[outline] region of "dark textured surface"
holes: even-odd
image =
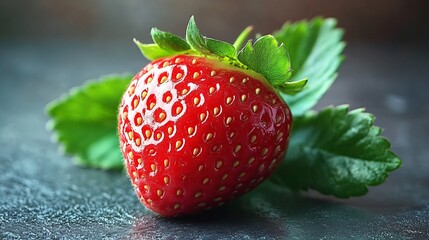
[[[0,239],[49,239],[250,239],[429,239],[429,165],[428,156],[429,116],[427,68],[429,49],[401,46],[349,46],[346,61],[341,71],[338,81],[319,105],[350,103],[352,108],[363,107],[377,116],[376,124],[386,129],[385,135],[391,139],[395,151],[404,161],[403,166],[389,177],[386,183],[381,186],[371,188],[369,194],[361,198],[342,200],[322,196],[313,192],[297,195],[265,185],[244,197],[225,206],[191,218],[164,219],[150,213],[139,203],[125,174],[80,168],[73,165],[70,158],[62,155],[50,140],[50,133],[44,129],[47,119],[43,111],[45,104],[88,79],[115,72],[137,72],[145,62],[131,43],[106,43],[100,46],[95,43],[55,40],[33,43],[6,41],[0,43]]]

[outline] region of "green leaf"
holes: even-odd
[[[201,35],[201,34],[192,15],[186,28],[186,41],[176,35],[162,31],[156,28],[152,28],[151,33],[154,44],[143,44],[135,40],[135,42],[140,49],[144,56],[150,60],[177,55],[183,53],[209,57],[215,57],[221,61],[228,61],[228,63],[243,69],[250,69],[261,74],[273,85],[286,94],[295,94],[301,91],[307,82],[307,80],[289,81],[292,74],[288,51],[285,46],[277,41],[274,36],[270,35],[263,36],[257,39],[253,46],[250,40],[237,56],[238,50],[251,32],[253,28],[251,26],[246,28],[239,36],[233,45],[229,43]]]
[[[277,87],[282,91],[282,92],[286,94],[293,95],[298,93],[302,91],[306,85],[308,81],[308,79],[302,79],[297,81],[291,82],[285,82]]]
[[[335,27],[337,22],[333,19],[317,18],[309,22],[304,21],[296,23],[287,23],[278,31],[273,34],[277,40],[287,46],[290,55],[293,72],[292,80],[296,80],[308,78],[308,82],[305,89],[299,93],[293,96],[282,94],[282,96],[291,108],[292,113],[296,116],[301,115],[315,105],[336,79],[336,72],[343,59],[342,54],[345,44],[342,40],[343,31]]]
[[[271,35],[265,35],[255,41],[253,45],[250,40],[243,49],[239,52],[238,56],[238,60],[255,71],[264,75],[267,80],[274,85],[280,85],[289,80],[291,75],[290,68],[290,62],[288,52],[286,48],[282,43],[280,46],[276,39]]]
[[[182,52],[186,51],[190,49],[190,47],[185,40],[184,40],[178,36],[171,33],[162,31],[156,28],[152,28],[151,33],[152,38],[154,42],[155,43],[161,48],[167,51],[172,52]]]
[[[373,125],[374,117],[360,109],[349,111],[347,106],[340,106],[327,108],[318,113],[311,111],[302,116],[295,118],[287,155],[279,169],[273,177],[273,181],[296,190],[316,189],[322,193],[344,198],[352,196],[359,196],[367,193],[368,187],[383,183],[390,172],[396,169],[401,165],[401,161],[390,149],[390,144],[387,139],[380,136],[381,129]]]
[[[123,165],[117,134],[117,113],[121,98],[132,78],[131,74],[121,76],[107,76],[97,81],[91,81],[81,87],[73,89],[66,95],[59,99],[53,101],[47,107],[47,112],[51,119],[48,126],[54,131],[57,139],[64,149],[67,154],[74,155],[77,164],[84,166],[105,169],[122,169]]]
[[[210,38],[206,38],[207,49],[214,54],[223,57],[227,57],[235,59],[237,54],[236,50],[233,45],[230,44],[226,42]]]
[[[135,44],[136,44],[144,56],[149,60],[154,60],[159,58],[171,56],[175,55],[175,53],[171,51],[167,51],[167,50],[161,48],[159,45],[155,44],[144,44],[135,39],[134,40]]]
[[[195,21],[194,16],[191,16],[191,17],[188,23],[186,31],[186,39],[189,45],[194,49],[200,52],[206,54],[210,54],[209,50],[207,50],[206,42],[202,35],[200,33]]]

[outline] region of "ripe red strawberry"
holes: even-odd
[[[172,216],[188,214],[221,205],[226,201],[244,194],[257,186],[273,172],[281,161],[285,153],[292,123],[292,117],[288,107],[267,78],[263,71],[255,72],[246,58],[231,54],[222,55],[217,52],[228,51],[226,43],[201,37],[192,17],[187,32],[187,41],[181,40],[177,36],[154,29],[152,33],[156,45],[145,45],[138,43],[144,54],[154,61],[142,69],[133,79],[123,97],[119,114],[119,127],[120,143],[128,172],[136,192],[142,203],[151,210],[163,216]],[[217,41],[218,48],[210,47],[210,41]],[[147,52],[155,46],[158,53]],[[283,69],[286,75],[289,69]]]

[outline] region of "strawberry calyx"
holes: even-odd
[[[151,34],[154,43],[150,44],[144,44],[135,39],[133,40],[146,58],[151,61],[162,58],[183,54],[199,56],[215,59],[242,70],[249,70],[261,75],[276,89],[286,94],[292,95],[301,91],[307,83],[307,79],[303,79],[296,81],[291,81],[292,71],[290,58],[286,46],[278,42],[274,36],[270,35],[265,35],[258,38],[255,41],[249,40],[242,49],[241,47],[247,39],[253,27],[247,27],[239,36],[233,44],[201,35],[193,16],[192,16],[188,23],[186,31],[186,40],[174,34],[160,30],[152,27]]]

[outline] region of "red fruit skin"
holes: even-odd
[[[249,191],[265,180],[276,168],[284,156],[287,147],[291,126],[292,118],[289,108],[264,79],[239,68],[230,66],[219,61],[196,56],[181,55],[157,60],[143,68],[133,79],[123,97],[120,107],[118,124],[120,144],[127,170],[138,197],[147,208],[163,216],[174,216],[194,213],[220,205]]]

